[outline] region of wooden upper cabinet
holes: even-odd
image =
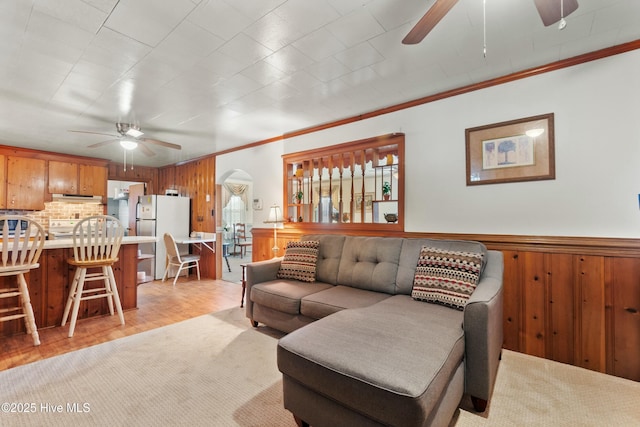
[[[7,186],[6,209],[43,210],[45,207],[44,203],[45,193],[45,176],[46,164],[45,160],[22,157],[7,156]]]
[[[107,167],[100,166],[84,165],[80,164],[79,167],[79,194],[84,195],[93,195],[105,197],[107,192],[107,187],[108,171]]]
[[[78,164],[69,162],[49,161],[49,171],[48,175],[49,179],[48,190],[51,194],[78,194]]]

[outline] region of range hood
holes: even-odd
[[[60,201],[72,203],[87,203],[102,204],[102,197],[100,196],[74,195],[76,194],[53,194],[51,198],[55,201]]]

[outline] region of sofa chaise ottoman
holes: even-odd
[[[259,321],[289,334],[278,342],[278,367],[283,375],[284,406],[293,413],[299,425],[328,426],[447,426],[465,393],[469,394],[478,410],[484,410],[493,390],[502,343],[502,284],[503,262],[501,252],[488,251],[479,242],[381,237],[362,237],[331,235],[307,235],[300,241],[318,243],[313,282],[282,277],[281,268],[287,257],[247,265],[247,315],[255,326]],[[416,278],[429,273],[431,266],[425,267],[425,254],[433,254],[432,249],[438,255],[429,262],[448,263],[454,258],[463,259],[466,268],[467,258],[477,260],[477,283],[463,306],[449,307],[447,296],[438,304],[422,301],[416,291]]]

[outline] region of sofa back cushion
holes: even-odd
[[[303,235],[300,240],[305,241],[319,241],[319,248],[316,269],[316,281],[322,282],[334,285],[337,285],[337,278],[339,263],[342,255],[345,235],[320,234],[315,235]]]
[[[450,240],[430,239],[416,238],[418,239],[408,238],[403,241],[396,281],[396,288],[395,293],[411,295],[413,287],[416,268],[420,257],[420,253],[423,246],[431,247],[449,251],[454,251],[476,253],[483,254],[483,263],[481,269],[481,274],[487,259],[487,250],[484,244],[474,241]]]
[[[338,284],[363,289],[392,294],[396,294],[396,280],[403,239],[386,237],[363,237],[347,236],[345,240],[337,278]]]

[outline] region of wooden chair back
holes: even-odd
[[[242,243],[246,241],[247,240],[246,233],[246,227],[244,223],[236,223],[235,229],[235,233],[236,243]]]
[[[0,264],[0,275],[8,275],[18,270],[28,270],[39,266],[38,262],[45,242],[45,232],[42,226],[36,221],[28,217],[19,215],[4,215],[0,217],[0,228],[2,235],[1,242],[2,244]]]
[[[117,218],[106,215],[98,215],[84,218],[74,226],[73,239],[74,258],[76,262],[82,263],[117,260],[119,250],[124,234],[124,227]]]

